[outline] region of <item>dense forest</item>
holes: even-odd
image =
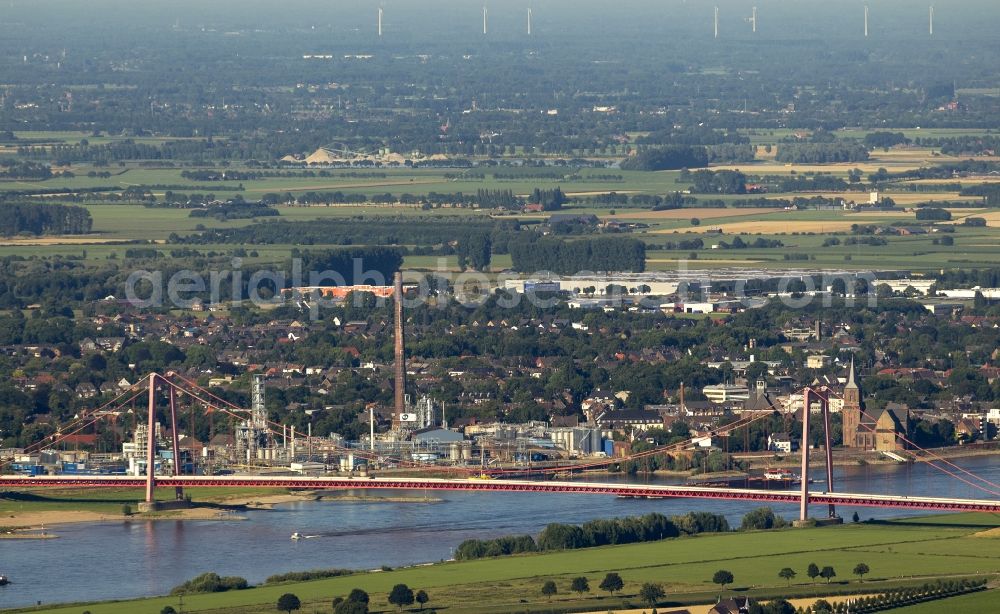
[[[640,170],[649,171],[672,170],[707,166],[709,160],[707,151],[704,147],[682,146],[668,146],[643,150],[633,157],[625,160],[621,165],[622,170]]]
[[[211,217],[221,221],[237,219],[249,219],[261,217],[271,217],[280,215],[279,211],[263,203],[251,203],[240,201],[228,202],[216,205],[211,205],[201,208],[192,209],[188,216],[193,217]]]
[[[620,271],[641,272],[645,270],[645,244],[637,239],[623,238],[596,238],[565,240],[553,238],[527,237],[510,242],[509,248],[514,269],[520,272],[531,273],[539,271],[550,271],[561,274],[574,274],[584,271]]]
[[[332,274],[332,278],[325,279],[320,285],[340,285],[340,280],[347,284],[371,284],[377,281],[382,281],[382,285],[390,284],[394,273],[400,270],[403,260],[402,255],[398,249],[379,247],[366,247],[349,249],[312,251],[307,250],[300,253],[301,270],[307,275],[313,272],[320,274]],[[378,275],[382,280],[369,278],[373,274]]]
[[[852,162],[859,162],[868,160],[869,156],[868,148],[864,145],[859,143],[806,143],[802,144],[783,144],[779,145],[776,156],[778,162],[801,164],[818,164]]]
[[[84,234],[91,232],[93,222],[90,213],[86,208],[73,205],[2,203],[0,207],[0,235],[12,236],[24,233],[35,235],[51,235]]]

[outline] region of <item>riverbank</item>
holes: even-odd
[[[662,583],[668,598],[657,607],[675,609],[714,603],[720,589],[712,583],[712,575],[721,568],[730,571],[736,580],[723,594],[746,594],[762,600],[778,598],[800,599],[808,605],[820,598],[878,593],[899,586],[918,586],[933,579],[1000,578],[1000,548],[984,547],[982,534],[996,527],[999,520],[988,514],[955,514],[906,520],[850,524],[834,527],[712,534],[635,544],[423,565],[302,582],[291,582],[222,593],[184,595],[183,606],[186,612],[226,610],[250,614],[272,612],[279,595],[292,592],[302,600],[303,610],[328,609],[330,601],[359,587],[371,596],[371,604],[386,604],[388,592],[399,582],[428,593],[431,608],[471,614],[491,614],[514,611],[604,612],[633,610],[639,606],[638,590],[644,582]],[[68,614],[88,610],[94,614],[125,614],[138,611],[155,612],[169,606],[180,609],[177,596],[121,601],[28,608],[24,610]],[[809,563],[831,567],[838,572],[831,583],[815,582],[805,574]],[[619,573],[625,587],[613,596],[605,595],[597,588],[607,572]],[[576,594],[569,587],[574,577],[588,579],[592,593]],[[871,568],[863,583],[853,577],[850,571],[861,561]],[[543,583],[553,580],[558,591],[550,600],[540,593]],[[777,574],[784,566],[797,571],[789,584]],[[228,575],[228,569],[215,569],[221,575]]]
[[[931,449],[925,452],[908,450],[898,453],[909,462],[926,463],[947,460],[994,456],[1000,456],[1000,447],[995,441],[987,444],[973,444]],[[793,454],[782,454],[770,452],[732,454],[732,460],[749,462],[751,470],[762,471],[766,468],[783,468],[795,470],[801,468],[801,455],[797,453]],[[876,451],[851,451],[835,448],[833,455],[833,466],[843,468],[870,465],[884,465],[888,466],[906,464]],[[663,469],[657,469],[649,472],[637,472],[642,475],[653,475],[661,477],[681,477],[693,480],[746,477],[747,472],[736,470],[713,472],[699,472],[695,469],[682,471]],[[810,470],[826,465],[823,450],[810,450]],[[609,471],[606,467],[579,471],[579,475],[596,476],[604,474],[611,475],[625,475],[624,471]]]
[[[909,450],[898,452],[901,457],[915,463],[927,463],[939,461],[992,456],[1000,456],[1000,449],[993,443],[988,444],[974,444],[931,449],[925,452]],[[835,449],[833,453],[833,466],[838,467],[851,467],[869,465],[898,465],[904,463],[875,451],[859,452]],[[801,454],[756,453],[758,454],[733,454],[733,460],[750,461],[752,469],[775,468],[783,468],[796,469],[801,467]],[[822,450],[810,450],[810,468],[825,465],[825,458]],[[734,472],[721,472],[717,474],[694,474],[693,477],[730,474]]]
[[[0,517],[4,527],[12,529],[12,533],[0,533],[0,538],[21,539],[53,537],[41,534],[45,526],[56,526],[66,524],[108,522],[128,522],[164,520],[243,520],[247,518],[239,513],[273,509],[277,506],[303,502],[386,503],[441,503],[444,499],[427,496],[382,496],[366,494],[350,494],[344,493],[330,494],[320,491],[298,491],[279,493],[245,493],[232,496],[214,496],[211,501],[197,500],[190,508],[143,513],[125,513],[114,508],[106,509],[72,509],[74,505],[84,508],[95,508],[93,500],[76,499],[76,492],[60,497],[35,497],[21,504],[21,509],[12,514],[6,509]],[[44,509],[55,504],[64,509]],[[35,531],[31,535],[25,531]]]
[[[227,489],[205,488],[195,492],[191,507],[135,514],[144,495],[141,489],[110,489],[96,491],[92,489],[34,489],[0,494],[0,526],[21,530],[66,524],[109,522],[131,522],[153,520],[242,520],[241,512],[257,509],[270,509],[279,504],[305,500],[304,496],[279,489],[257,489],[243,488]],[[172,488],[169,493],[163,491],[161,501],[169,501],[166,496],[173,496]]]
[[[320,498],[317,494],[310,492],[302,492],[300,493],[294,493],[251,496],[241,495],[222,499],[219,504],[223,506],[245,508],[249,510],[259,509],[260,510],[272,509],[277,505],[301,502],[304,501],[314,501]]]
[[[31,530],[42,531],[45,526],[51,527],[66,524],[97,522],[128,522],[166,520],[241,520],[246,518],[236,515],[235,510],[229,510],[212,507],[191,507],[193,508],[137,514],[111,514],[81,510],[55,510],[28,512],[3,518],[5,525],[19,531]]]
[[[51,534],[40,529],[35,532],[26,532],[29,531],[34,531],[34,529],[26,529],[19,528],[0,531],[0,540],[36,540],[55,539],[59,536]]]

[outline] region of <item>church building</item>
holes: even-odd
[[[843,447],[864,450],[891,451],[904,450],[908,447],[905,438],[909,438],[909,410],[904,406],[890,404],[875,416],[865,411],[861,389],[858,383],[853,357],[847,381],[844,388],[842,416],[843,420]]]

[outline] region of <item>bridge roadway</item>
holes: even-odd
[[[251,476],[230,475],[226,476],[156,476],[156,486],[165,488],[230,487],[265,487],[321,490],[344,489],[417,489],[486,492],[523,492],[608,495],[639,498],[695,498],[797,504],[800,500],[800,492],[749,489],[590,482],[584,481],[540,481],[493,479],[455,479],[435,478]],[[1000,500],[966,499],[809,491],[810,504],[828,504],[852,506],[947,511],[970,511],[1000,513]],[[147,478],[131,476],[76,475],[33,476],[4,475],[0,477],[0,490],[43,487],[108,488],[145,488]]]

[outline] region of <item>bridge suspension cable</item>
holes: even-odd
[[[92,410],[85,410],[68,423],[59,427],[60,431],[25,447],[25,451],[32,452],[57,444],[93,425],[136,399],[147,391],[149,378],[144,377],[112,399]],[[523,468],[491,470],[490,475],[546,474],[593,469],[636,460],[682,449],[694,443],[694,437],[620,457],[604,459],[581,464],[563,465],[527,469]],[[237,419],[244,419],[247,410],[219,396],[179,373],[169,372],[164,376],[156,376],[160,381],[199,402],[209,409],[218,411]],[[904,435],[898,437],[913,448],[934,459],[929,465],[936,469],[965,484],[994,496],[1000,496],[1000,485],[974,473],[919,445]],[[334,449],[372,460],[381,458],[410,468],[463,473],[476,472],[478,468],[444,467],[434,464],[383,456],[363,450],[333,444]],[[716,434],[728,433],[744,428],[773,414],[762,413],[742,418],[712,431]],[[274,435],[279,435],[284,425],[268,419],[268,430]],[[963,477],[960,472],[986,485],[978,484]],[[874,420],[873,416],[862,410],[864,417]],[[953,471],[934,463],[939,462],[954,469]],[[187,386],[182,386],[173,379],[182,381]]]
[[[59,427],[60,432],[49,435],[40,440],[25,447],[25,452],[34,452],[59,443],[71,436],[77,434],[111,414],[107,408],[132,391],[138,384],[137,382],[110,401],[95,409],[83,412],[69,422]],[[128,399],[114,405],[114,410],[133,401],[147,391],[141,387]],[[4,460],[0,459],[0,466],[10,463],[12,459]],[[64,428],[69,432],[61,432]]]
[[[896,435],[909,445],[941,462],[954,468],[958,471],[978,480],[997,490],[993,490],[984,486],[974,483],[947,469],[938,466],[931,462],[928,465],[968,485],[993,495],[1000,496],[1000,485],[993,482],[988,479],[978,475],[920,446],[908,438],[904,435]],[[870,414],[861,409],[861,414],[873,421],[877,420]],[[865,427],[870,432],[874,432],[871,427]]]

